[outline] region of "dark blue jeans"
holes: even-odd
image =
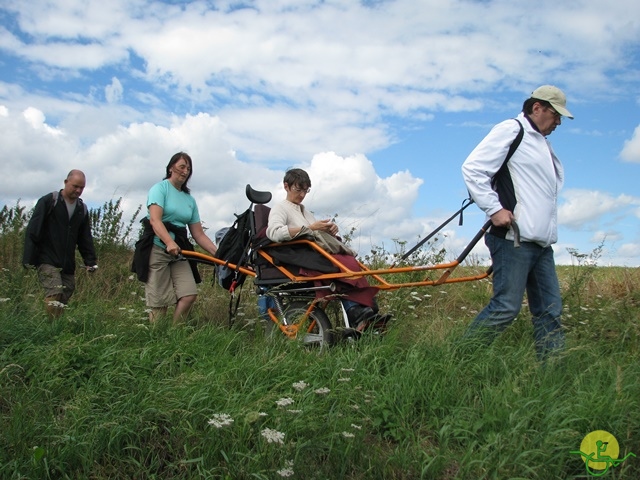
[[[521,309],[523,297],[526,290],[533,325],[536,350],[539,358],[543,361],[551,352],[563,349],[565,340],[560,319],[562,311],[562,303],[552,247],[543,247],[531,242],[523,242],[519,248],[514,247],[513,241],[499,238],[489,233],[485,237],[485,242],[490,251],[493,264],[493,296],[488,304],[471,323],[465,333],[463,338],[475,338],[480,334],[489,343],[513,322]]]

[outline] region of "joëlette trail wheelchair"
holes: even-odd
[[[232,269],[239,287],[245,277],[252,277],[258,296],[258,305],[263,318],[274,325],[289,338],[300,340],[306,344],[322,347],[332,345],[342,338],[357,338],[361,335],[351,327],[344,307],[339,300],[348,294],[352,281],[362,277],[367,278],[371,288],[381,291],[473,281],[487,278],[492,272],[491,268],[478,275],[455,277],[451,275],[454,270],[467,256],[491,225],[489,221],[483,226],[459,256],[452,262],[433,265],[397,266],[466,209],[473,201],[468,199],[459,210],[388,268],[372,269],[351,257],[351,262],[344,262],[340,255],[331,255],[314,242],[304,238],[282,243],[269,242],[265,234],[270,208],[265,205],[271,201],[271,192],[257,191],[247,184],[245,193],[249,201],[249,225],[242,257],[236,264],[198,252],[182,251],[182,258],[215,266],[223,266]],[[428,275],[417,281],[395,282],[391,278],[394,274],[425,271]],[[372,326],[371,332],[383,334],[387,327],[385,323]],[[233,298],[237,286],[232,284],[229,290]],[[440,273],[435,279],[433,272]]]

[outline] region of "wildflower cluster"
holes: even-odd
[[[208,424],[213,426],[216,428],[222,428],[230,425],[235,421],[230,415],[226,414],[214,414],[212,418],[208,422]]]
[[[284,444],[285,433],[269,428],[265,428],[260,434],[266,439],[268,443]]]
[[[275,402],[279,407],[284,407],[290,405],[294,403],[294,400],[290,398],[286,397],[280,399]]]

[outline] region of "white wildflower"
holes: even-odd
[[[284,444],[284,440],[285,434],[276,430],[268,428],[266,428],[260,433],[269,443],[273,443]]]
[[[265,412],[259,412],[259,416],[264,417],[269,415]]]
[[[336,381],[341,382],[349,382],[351,379],[348,377],[342,377],[344,378],[340,378]]]
[[[283,407],[290,405],[294,403],[294,400],[290,398],[286,397],[280,399],[275,402],[278,406]]]
[[[304,389],[310,385],[303,381],[298,381],[300,382],[296,382],[292,385],[295,390],[300,391],[304,390]]]
[[[209,425],[212,425],[217,428],[222,428],[231,425],[234,421],[230,415],[226,414],[214,414],[212,418],[208,422]]]
[[[52,300],[47,302],[47,305],[52,306],[59,308],[65,308],[68,306],[63,303],[56,300]]]
[[[342,368],[341,371],[346,372],[352,372],[356,370],[353,368]]]
[[[289,460],[285,462],[286,466],[287,467],[280,470],[277,470],[276,473],[282,477],[289,477],[294,475],[293,467],[294,463],[294,462]]]
[[[323,388],[319,388],[313,391],[316,392],[314,393],[321,395],[326,394],[330,392],[330,389],[329,389],[325,387],[321,387]]]
[[[349,432],[343,431],[342,433],[343,437],[348,438],[354,438],[355,436],[354,434]]]
[[[411,309],[415,309],[415,306],[413,305],[407,305],[407,308]]]
[[[0,303],[4,303],[9,301],[11,299],[9,298],[0,298]]]
[[[294,409],[288,409],[287,411],[293,414],[298,414],[302,413],[302,410]]]
[[[135,275],[130,275],[128,278],[128,280],[133,280],[135,279]]]
[[[355,429],[360,430],[362,429],[362,426],[354,424],[351,424],[351,427]]]

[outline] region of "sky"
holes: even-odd
[[[185,150],[193,159],[194,172],[189,184],[210,238],[249,206],[244,186],[273,192],[272,205],[285,197],[281,182],[286,168],[297,167],[308,170],[313,186],[304,203],[319,218],[335,218],[343,233],[351,233],[353,246],[364,256],[372,250],[394,253],[413,246],[459,209],[467,194],[459,166],[495,123],[516,116],[535,87],[554,84],[567,94],[567,106],[576,119],[567,119],[548,137],[565,169],[565,185],[559,196],[559,241],[554,247],[557,264],[577,264],[577,253],[593,257],[601,246],[598,265],[640,266],[640,3],[636,0],[599,1],[587,0],[525,2],[509,0],[258,0],[254,1],[68,0],[0,0],[0,150],[7,165],[0,179],[0,205],[31,207],[40,196],[62,187],[68,170],[79,167],[88,175],[83,198],[92,209],[121,198],[126,220],[145,201],[149,188],[164,177],[166,164],[174,153]],[[447,260],[457,256],[485,222],[485,215],[474,204],[465,210],[463,225],[448,224],[431,248],[446,248]],[[481,241],[469,261],[485,264],[489,255]]]

